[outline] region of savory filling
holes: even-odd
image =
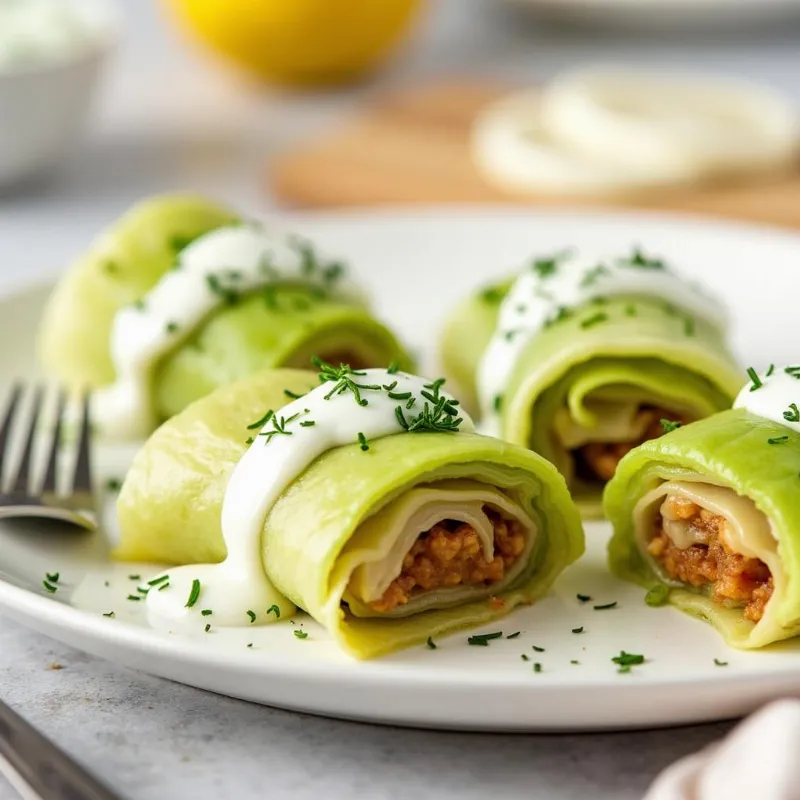
[[[525,528],[519,521],[505,519],[495,511],[485,506],[484,510],[493,527],[494,552],[490,561],[485,557],[482,543],[475,529],[470,525],[459,521],[447,520],[438,523],[418,537],[404,558],[401,573],[392,582],[378,600],[369,603],[369,607],[376,612],[388,612],[409,602],[418,593],[445,587],[466,586],[489,586],[499,583],[526,548]]]
[[[644,431],[636,438],[626,441],[602,442],[590,442],[571,451],[575,462],[576,476],[586,481],[607,483],[614,475],[618,464],[627,453],[644,442],[661,436],[665,431],[660,421],[665,418],[684,423],[686,419],[676,418],[674,413],[658,408],[644,406],[639,412],[639,418],[644,420]]]
[[[648,546],[648,551],[661,565],[670,577],[693,586],[710,588],[712,601],[728,606],[742,607],[745,618],[754,622],[759,622],[774,589],[773,578],[767,566],[761,560],[744,556],[731,550],[725,534],[726,518],[701,507],[685,497],[668,495],[661,507],[661,512],[656,518],[654,535]]]

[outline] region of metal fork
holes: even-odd
[[[34,477],[33,455],[42,413],[45,391],[41,385],[34,390],[33,402],[22,452],[16,472],[8,484],[8,490],[0,493],[0,518],[17,517],[32,517],[65,522],[91,530],[98,527],[91,481],[91,453],[90,399],[88,393],[83,396],[81,418],[79,425],[77,453],[69,494],[59,494],[57,489],[60,457],[63,447],[61,441],[68,396],[64,390],[58,392],[56,419],[43,480],[39,484]],[[23,384],[17,383],[13,388],[0,429],[0,476],[4,476],[5,468],[14,439],[15,422],[25,389]]]

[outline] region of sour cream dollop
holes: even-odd
[[[529,342],[546,327],[579,307],[599,298],[622,297],[652,297],[721,328],[727,324],[724,307],[697,284],[688,282],[670,268],[663,259],[652,257],[635,248],[628,255],[566,252],[533,260],[532,264],[521,273],[500,305],[498,323],[478,366],[477,387],[482,416],[482,431],[490,435],[500,435],[500,399],[504,395],[515,366]]]
[[[174,568],[154,579],[146,599],[149,621],[156,628],[195,630],[207,624],[215,626],[240,626],[269,623],[292,616],[297,607],[276,589],[263,569],[261,544],[262,532],[268,514],[279,497],[318,457],[335,447],[358,443],[368,459],[370,442],[380,438],[434,425],[452,433],[474,427],[470,418],[459,410],[457,401],[440,387],[444,383],[381,368],[344,373],[326,382],[262,420],[263,425],[230,477],[222,505],[221,524],[228,555],[224,562],[214,565],[197,565]],[[213,613],[203,617],[203,609]]]
[[[800,433],[800,365],[777,367],[773,365],[764,373],[758,376],[754,371],[751,375],[751,381],[741,389],[734,403],[734,408],[741,408],[763,418],[777,423]]]
[[[290,234],[272,232],[258,223],[221,227],[198,238],[181,251],[174,269],[165,274],[154,288],[137,303],[118,310],[113,322],[110,349],[117,376],[115,383],[96,391],[94,401],[94,417],[104,435],[115,438],[134,438],[147,435],[156,425],[151,398],[151,374],[159,359],[178,346],[193,333],[209,314],[243,295],[283,284],[305,284],[343,297],[362,298],[358,289],[346,280],[341,262],[322,260],[309,243]]]

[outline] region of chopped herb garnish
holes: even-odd
[[[621,650],[619,656],[612,657],[611,661],[619,666],[618,671],[623,673],[630,672],[632,666],[641,665],[646,661],[644,655],[627,653]]]
[[[544,279],[554,275],[557,271],[560,262],[570,254],[567,252],[548,257],[534,259],[531,267],[532,271],[536,273],[538,277]]]
[[[248,425],[247,428],[249,430],[253,430],[261,428],[267,424],[274,414],[273,410],[269,409],[264,416],[255,422]]]
[[[575,665],[579,665],[579,661],[577,660],[572,660],[571,659],[570,664]]]
[[[140,595],[129,594],[126,600],[134,602],[138,602],[142,600],[142,596]]]
[[[617,605],[617,600],[609,603],[601,605],[596,605],[592,608],[595,610],[606,610],[615,608]]]
[[[648,606],[657,607],[665,605],[668,601],[671,590],[669,586],[663,584],[659,584],[653,587],[645,594],[645,602]]]
[[[388,391],[387,395],[390,399],[402,401],[407,400],[412,397],[412,393],[407,391],[406,392],[402,392]]]
[[[719,667],[729,666],[729,662],[725,661],[722,661],[716,658],[714,660],[714,664]]]
[[[143,595],[147,595],[149,591],[149,588],[139,587],[137,587],[137,592]]]
[[[555,315],[549,319],[544,323],[544,327],[547,328],[557,323],[570,318],[574,313],[566,306],[559,306]]]
[[[796,422],[800,421],[800,411],[796,403],[791,403],[789,406],[789,410],[785,411],[783,414],[784,419],[791,422]]]
[[[179,327],[177,323],[173,321],[167,322],[166,329],[167,333],[172,334],[176,333],[178,331]]]
[[[128,579],[133,581],[137,581],[141,580],[141,575],[139,574],[128,574]]]
[[[626,259],[622,259],[619,263],[623,265],[643,269],[662,270],[666,268],[665,262],[661,259],[648,257],[644,253],[639,246],[634,247],[631,255]]]
[[[545,652],[545,648],[534,645],[533,644],[532,648],[534,651],[538,653]]]
[[[397,374],[399,372],[400,366],[398,361],[392,361],[387,369],[387,373],[391,375]]]
[[[213,614],[213,611],[210,609],[205,609],[201,610],[201,615],[204,616],[209,616]]]
[[[324,268],[322,273],[324,281],[329,283],[337,280],[344,274],[345,268],[341,262],[334,262]]]
[[[211,629],[211,624],[209,623],[207,623],[204,629],[205,633],[208,633]]]
[[[592,600],[592,596],[584,595],[579,593],[576,596],[579,601],[583,603],[588,602]]]
[[[760,378],[756,372],[752,367],[748,367],[746,371],[752,383],[750,390],[751,392],[756,390],[762,387],[763,383]]]
[[[368,404],[367,399],[361,396],[361,392],[366,390],[377,391],[381,389],[380,385],[374,384],[358,384],[352,377],[365,376],[366,372],[353,370],[346,364],[342,364],[337,368],[313,356],[312,363],[320,369],[319,378],[321,383],[330,382],[334,383],[334,387],[325,397],[326,401],[332,397],[348,391],[352,393],[358,405],[363,406]]]
[[[542,671],[542,664],[536,661],[533,665],[533,671],[536,673],[541,673]]]
[[[580,285],[583,289],[589,287],[595,283],[602,275],[610,273],[608,269],[605,265],[600,264],[586,272],[581,280]]]
[[[162,584],[157,588],[159,592],[163,591],[169,588],[171,583],[167,582]]]
[[[239,292],[234,288],[224,285],[219,275],[212,273],[206,275],[206,283],[210,291],[221,299],[224,304],[231,305],[237,303],[240,298]]]
[[[280,619],[281,614],[280,609],[278,605],[271,605],[267,610],[267,615],[274,613],[276,619]]]
[[[437,649],[437,646],[433,640],[430,636],[427,639],[426,644],[429,650],[430,649]]]
[[[784,370],[785,373],[797,379],[800,378],[800,366],[787,366]]]
[[[767,441],[768,444],[772,445],[784,443],[789,440],[789,436],[787,435],[777,437],[769,438]]]
[[[526,662],[530,660],[528,655],[526,654],[521,654],[521,660],[526,661]]]
[[[47,591],[51,593],[55,593],[58,587],[54,585],[50,582],[46,580],[43,580],[42,584]]]
[[[506,636],[506,639],[514,639],[520,636],[521,632],[522,631],[518,631],[513,633]]]
[[[391,392],[396,388],[398,384],[398,380],[396,380],[389,384],[384,384],[382,388],[387,392]]]
[[[468,644],[475,646],[488,646],[489,641],[503,637],[502,631],[484,634],[478,634],[468,638]]]
[[[249,437],[245,440],[245,444],[248,445],[248,446],[253,444],[255,440],[251,435],[250,437]]]
[[[316,422],[312,420],[308,420],[300,422],[300,426],[303,427],[312,427],[316,425]]]
[[[122,480],[116,477],[112,477],[106,480],[106,489],[110,492],[119,492],[122,486]]]
[[[358,432],[358,441],[361,449],[364,453],[370,449],[368,441],[366,437],[363,432]]]
[[[775,365],[771,363],[768,368],[765,374],[766,377],[770,377],[773,373],[775,368]]]
[[[247,646],[247,648],[253,648],[253,643],[248,643]]]
[[[266,445],[277,435],[283,435],[290,436],[294,434],[291,430],[286,430],[286,426],[299,417],[299,412],[287,418],[281,416],[273,415],[270,421],[272,425],[272,430],[259,432],[258,436],[264,436]]]
[[[682,423],[679,421],[671,421],[663,418],[659,421],[665,433],[671,432],[681,427]]]
[[[107,618],[115,618],[115,613],[114,611],[112,611],[110,612],[104,613],[101,615]]]
[[[608,320],[608,314],[604,312],[599,312],[581,321],[580,325],[582,329],[587,329]]]
[[[493,406],[495,413],[500,413],[502,409],[503,401],[503,395],[495,395],[493,402]]]
[[[573,628],[571,632],[574,634],[582,634],[584,631],[584,626],[579,626],[581,627]]]
[[[480,299],[485,302],[491,304],[498,304],[505,297],[505,292],[496,286],[487,288],[480,292]]]
[[[284,389],[283,392],[285,396],[291,399],[300,399],[305,395],[302,393],[296,393],[288,389]]]
[[[254,623],[256,619],[256,615],[254,611],[250,610],[249,609],[246,613],[250,620],[250,624]]]
[[[299,639],[305,639],[308,637],[308,633],[302,630],[294,630],[293,632],[295,637]]]
[[[189,608],[193,607],[196,603],[200,595],[201,589],[201,584],[198,578],[193,579],[189,597],[188,598],[185,607]]]
[[[146,307],[144,300],[138,299],[132,303],[133,308],[139,311],[144,311]]]
[[[46,573],[46,578],[48,582],[54,583],[58,583],[60,577],[60,573],[57,572],[53,573]]]
[[[169,581],[169,574],[164,575],[160,576],[151,580],[147,582],[149,586],[153,587],[163,583]]]

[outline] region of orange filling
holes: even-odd
[[[655,534],[647,549],[660,563],[670,577],[693,586],[711,586],[711,598],[716,602],[728,606],[742,606],[745,619],[757,622],[763,617],[765,607],[774,590],[773,578],[768,568],[761,560],[747,557],[732,551],[721,534],[726,523],[725,518],[703,509],[686,498],[671,496],[666,500],[669,517],[687,525],[694,536],[703,541],[684,549],[678,548],[663,530],[661,516],[657,518]]]
[[[389,586],[380,599],[369,603],[369,607],[376,612],[387,612],[407,603],[415,594],[444,587],[467,586],[488,586],[500,582],[525,549],[525,534],[522,525],[517,520],[507,521],[493,510],[483,507],[494,528],[494,556],[489,562],[485,559],[481,542],[474,528],[466,523],[450,520],[440,522],[419,536],[404,559],[401,573]]]
[[[576,462],[576,471],[585,480],[607,482],[614,476],[618,463],[629,451],[646,441],[663,436],[664,430],[660,420],[666,418],[671,420],[675,419],[671,412],[656,408],[646,408],[642,410],[648,418],[647,426],[642,437],[635,441],[625,442],[593,442],[582,446],[573,451]],[[686,421],[679,418],[677,421]]]

